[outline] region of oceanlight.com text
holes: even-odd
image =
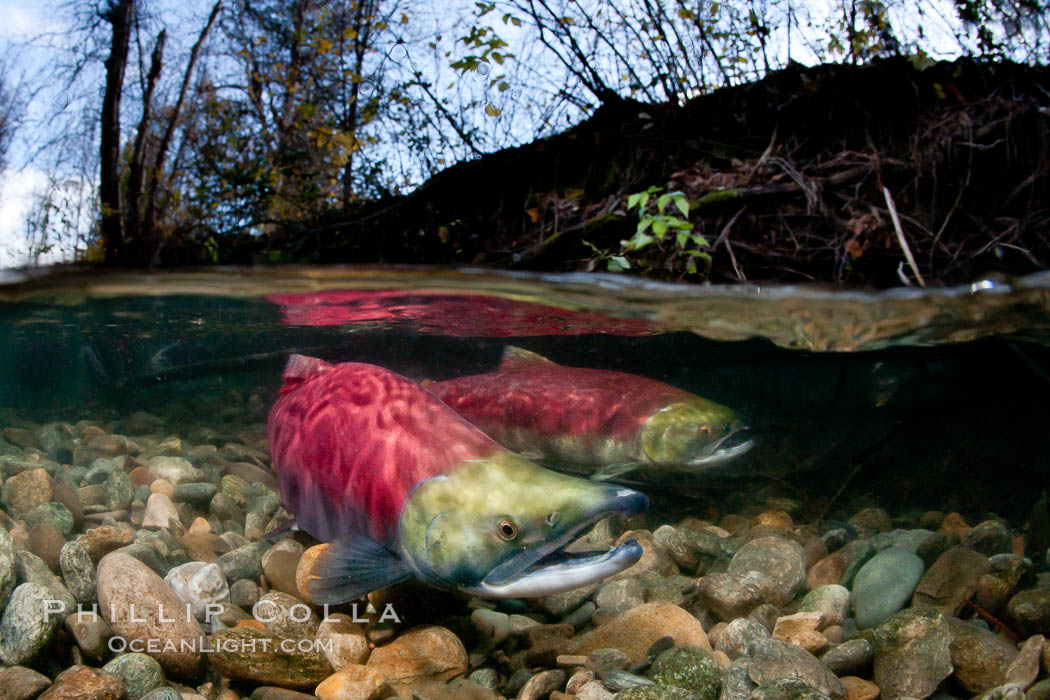
[[[334,639],[280,639],[263,637],[259,638],[231,638],[203,637],[176,640],[156,638],[138,639],[129,639],[119,636],[109,638],[108,647],[112,653],[132,652],[153,654],[162,653],[212,653],[219,652],[245,654],[265,653],[278,651],[289,654],[299,654],[315,652],[330,653],[334,651]]]

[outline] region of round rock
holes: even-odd
[[[835,625],[841,625],[849,614],[850,591],[841,585],[827,585],[815,589],[806,594],[798,608],[798,612],[818,612],[823,614],[822,626]]]
[[[96,596],[96,590],[95,567],[86,550],[73,540],[64,544],[59,555],[59,562],[64,582],[71,593],[78,603],[86,603],[94,601]]]
[[[164,579],[181,601],[190,605],[193,616],[200,621],[204,621],[209,610],[208,606],[212,606],[230,599],[229,588],[220,568],[215,563],[190,562],[173,568],[167,574]]]
[[[778,605],[786,605],[806,583],[805,554],[804,548],[795,541],[776,537],[761,537],[745,543],[731,559],[728,568],[729,573],[759,572],[771,578],[774,583],[774,600],[770,601]]]
[[[750,679],[759,686],[770,682],[792,677],[803,682],[835,700],[844,698],[844,689],[841,683],[825,664],[806,651],[794,645],[772,639],[762,639],[754,642],[751,647]]]
[[[0,492],[0,498],[10,514],[15,517],[23,517],[38,506],[51,500],[52,494],[51,477],[45,469],[37,468],[28,470],[12,476],[5,481]]]
[[[0,527],[0,611],[4,608],[14,589],[17,574],[14,542],[7,530]]]
[[[178,510],[168,496],[162,493],[154,493],[149,496],[145,509],[141,526],[145,528],[155,527],[160,528],[168,528],[170,520],[180,521]]]
[[[697,647],[683,646],[675,646],[656,657],[647,675],[657,685],[676,687],[691,691],[695,700],[715,700],[718,696],[721,683],[721,673],[709,651]]]
[[[898,612],[875,629],[871,639],[874,652],[874,680],[885,697],[902,697],[925,698],[933,693],[942,680],[949,676],[953,670],[950,651],[951,633],[943,615],[928,608],[910,608]]]
[[[29,530],[27,543],[31,552],[38,556],[54,571],[59,571],[59,557],[62,547],[65,543],[65,539],[59,530],[48,523],[38,523]]]
[[[161,640],[160,651],[146,651],[161,664],[166,673],[179,677],[195,677],[199,672],[202,661],[200,651],[203,631],[196,619],[187,615],[186,606],[164,580],[139,560],[119,552],[112,552],[100,560],[97,573],[97,589],[101,612],[116,634],[128,640],[141,640],[148,644],[150,640]]]
[[[311,690],[333,673],[333,669],[323,654],[311,648],[300,647],[300,640],[292,640],[269,631],[247,626],[239,626],[217,632],[212,638],[213,651],[208,657],[211,664],[219,673],[232,679],[248,681],[256,684],[281,686],[286,688]]]
[[[748,618],[738,618],[728,623],[714,639],[714,647],[724,653],[732,660],[748,655],[751,644],[757,640],[770,638],[770,631],[763,625]]]
[[[856,623],[862,629],[877,626],[906,605],[912,596],[925,568],[922,559],[910,551],[893,546],[881,551],[865,563],[857,573],[853,582],[853,592]]]
[[[62,602],[54,600],[48,588],[38,584],[29,582],[19,585],[13,592],[0,620],[0,660],[10,666],[23,665],[38,655],[50,640],[63,618],[61,612]]]
[[[64,537],[68,537],[72,534],[75,522],[74,516],[65,504],[57,502],[48,502],[38,506],[25,517],[27,527],[31,528],[42,523],[48,524],[60,531]]]
[[[150,459],[148,463],[148,469],[155,477],[165,480],[175,486],[188,482],[198,481],[203,478],[203,472],[196,468],[187,460],[181,457],[165,456],[157,456]]]
[[[370,654],[370,648],[364,627],[345,614],[332,614],[322,621],[317,630],[316,637],[326,657],[336,671],[340,671],[349,666],[365,664]]]
[[[315,695],[322,700],[369,700],[378,696],[379,691],[386,685],[386,679],[382,674],[374,669],[361,665],[350,665],[330,676],[320,683],[315,690]]]
[[[696,646],[710,651],[710,644],[700,622],[679,606],[665,602],[645,603],[621,614],[599,627],[571,640],[566,653],[577,655],[588,654],[594,650],[613,647],[627,654],[632,664],[646,657],[652,644],[662,637],[671,636],[675,644]]]
[[[51,680],[46,676],[25,667],[16,666],[0,670],[0,696],[6,700],[29,700],[36,697],[51,684]]]
[[[122,470],[117,470],[110,473],[106,480],[103,490],[103,503],[109,511],[127,509],[130,505],[134,492],[134,488],[128,474]]]
[[[259,598],[258,602],[252,608],[253,617],[264,624],[271,632],[294,639],[306,639],[313,638],[319,628],[320,620],[310,607],[293,596],[277,591],[270,591]]]
[[[90,698],[94,700],[120,700],[126,697],[125,688],[121,679],[106,671],[79,665],[75,665],[65,670],[55,678],[53,684],[40,696],[39,700],[78,700],[82,698]]]
[[[259,586],[253,581],[249,579],[239,579],[229,586],[230,594],[230,601],[235,605],[246,610],[252,608],[260,598],[261,590]]]
[[[389,644],[373,650],[367,662],[368,667],[378,671],[391,682],[408,683],[423,679],[446,680],[465,673],[468,666],[468,658],[462,643],[454,633],[440,626],[425,626],[412,629],[402,634]]]
[[[119,656],[103,666],[103,670],[107,671],[120,678],[124,683],[129,700],[139,700],[152,690],[164,684],[164,676],[160,665],[151,657],[142,653],[129,653]]]

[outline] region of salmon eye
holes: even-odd
[[[698,430],[698,433],[702,436],[706,436],[710,434],[710,428],[706,425],[701,425]]]
[[[556,511],[548,514],[545,519],[546,524],[551,527],[555,526],[560,520],[560,514]]]
[[[517,535],[517,527],[510,519],[504,518],[499,521],[497,530],[500,537],[505,540],[509,541],[515,539]]]

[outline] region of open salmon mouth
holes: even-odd
[[[555,539],[533,545],[516,553],[493,569],[477,586],[464,590],[492,597],[529,597],[550,595],[593,583],[625,570],[641,558],[644,549],[632,538],[606,551],[566,553],[563,548],[601,519],[615,513],[631,515],[643,512],[649,503],[647,497],[633,490],[621,488],[615,490],[614,496],[591,516]]]
[[[740,426],[721,438],[708,448],[703,454],[693,458],[687,463],[691,466],[705,466],[719,464],[736,458],[751,450],[756,445],[750,434],[750,428],[746,426]]]

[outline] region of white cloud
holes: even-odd
[[[7,172],[0,176],[0,267],[14,267],[26,264],[29,259],[29,245],[26,239],[26,219],[31,207],[39,194],[47,183],[47,176],[42,172],[31,167],[15,172]]]
[[[46,30],[55,30],[54,22],[49,26],[39,12],[39,3],[26,3],[22,6],[17,6],[12,3],[6,3],[0,12],[0,36],[12,39],[27,39],[40,34]]]

